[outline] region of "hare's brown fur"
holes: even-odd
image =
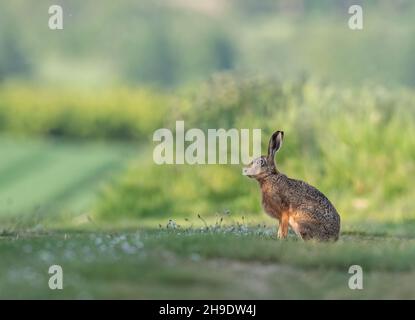
[[[311,239],[322,240],[337,240],[340,232],[340,217],[336,210],[329,200],[318,190],[312,186],[302,181],[289,178],[276,169],[274,159],[274,155],[281,145],[284,132],[278,131],[271,137],[268,156],[263,156],[253,161],[249,168],[244,169],[244,173],[249,176],[256,179],[260,185],[262,193],[262,204],[267,214],[279,220],[278,238],[285,238],[288,233],[289,225],[299,237],[305,240]]]

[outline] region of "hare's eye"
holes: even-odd
[[[264,167],[266,163],[265,160],[265,159],[261,158],[260,161],[261,168],[263,165]]]

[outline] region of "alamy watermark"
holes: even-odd
[[[48,12],[50,16],[48,21],[48,25],[49,29],[54,30],[63,30],[63,8],[59,5],[51,5],[48,10]]]
[[[62,6],[58,5],[51,5],[48,9],[49,17],[48,22],[48,26],[50,30],[63,30],[63,10]],[[348,13],[351,15],[348,20],[348,27],[352,30],[363,30],[363,9],[361,5],[351,5],[348,9]]]
[[[53,265],[49,267],[48,273],[51,274],[50,279],[49,277],[48,285],[51,290],[62,290],[63,288],[63,270],[61,266],[59,265]]]
[[[254,158],[261,156],[261,129],[239,129],[232,128],[227,130],[223,129],[208,129],[207,133],[200,129],[196,128],[185,130],[184,121],[176,121],[176,126],[174,134],[170,129],[162,128],[155,131],[153,135],[153,142],[159,142],[155,147],[153,153],[153,159],[156,164],[214,164],[249,164]],[[250,147],[252,143],[252,152],[250,152]]]
[[[348,273],[353,275],[349,278],[348,285],[351,290],[362,290],[363,288],[363,270],[361,266],[359,265],[353,265],[349,267]]]
[[[348,21],[348,25],[351,30],[363,30],[363,10],[362,6],[358,5],[353,5],[349,7],[348,12],[351,15]]]

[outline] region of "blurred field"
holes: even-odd
[[[47,28],[49,1],[5,1],[0,11],[0,298],[414,298],[415,200],[415,71],[413,61],[415,46],[415,1],[247,0],[162,1],[138,0],[109,1],[75,0],[63,3],[65,30],[53,31]],[[333,203],[342,217],[342,231],[339,243],[302,243],[292,236],[286,241],[275,240],[276,222],[262,213],[258,183],[241,175],[241,165],[156,165],[153,161],[153,132],[161,127],[174,130],[176,120],[184,120],[186,129],[261,128],[264,154],[271,132],[285,130],[285,140],[276,160],[279,170],[292,178],[301,179],[319,188]],[[47,268],[52,264],[63,265],[65,290],[58,292],[47,289]],[[348,267],[354,263],[363,266],[365,289],[358,292],[347,289]],[[364,30],[354,32],[347,27],[349,5],[359,3],[364,7]]]
[[[174,129],[176,119],[184,120],[186,129],[196,127],[206,131],[210,128],[261,128],[263,148],[265,153],[269,134],[279,128],[286,132],[284,147],[277,156],[277,163],[281,171],[289,176],[307,181],[322,190],[334,203],[345,221],[397,222],[415,218],[413,202],[414,191],[411,178],[414,174],[415,142],[415,94],[408,89],[387,89],[380,86],[367,86],[355,89],[323,84],[313,80],[282,82],[274,78],[254,78],[242,80],[229,74],[215,77],[204,85],[186,89],[173,95],[133,89],[114,90],[110,93],[102,94],[98,91],[85,92],[75,98],[66,91],[13,87],[0,91],[0,129],[18,136],[29,138],[25,143],[2,140],[4,153],[0,163],[4,173],[0,185],[3,204],[2,215],[8,213],[46,211],[39,202],[52,203],[70,193],[87,198],[97,190],[88,186],[106,171],[110,172],[125,161],[124,153],[111,146],[127,142],[126,149],[141,155],[132,161],[126,172],[101,188],[96,201],[87,208],[88,214],[100,221],[159,219],[180,219],[198,214],[213,216],[218,213],[230,212],[239,216],[262,214],[257,183],[241,175],[241,165],[168,165],[160,166],[153,163],[152,152],[156,144],[151,141],[155,129],[163,127]],[[55,139],[55,143],[30,143],[33,136]],[[100,146],[85,143],[89,140],[102,141]],[[74,211],[76,201],[69,200],[73,205],[66,211]],[[123,113],[116,111],[122,105]],[[114,141],[111,145],[103,141]]]
[[[167,110],[171,107],[168,94],[148,89],[138,88],[117,87],[110,90],[100,89],[88,91],[65,88],[55,89],[44,86],[22,85],[11,84],[0,86],[0,131],[7,132],[14,135],[30,137],[62,138],[75,140],[128,141],[142,142],[148,140],[155,126],[159,127],[163,125]]]
[[[97,298],[180,299],[380,299],[415,299],[415,292],[412,284],[415,279],[414,261],[415,243],[412,223],[412,234],[404,238],[382,233],[373,234],[353,231],[345,232],[337,244],[307,243],[296,241],[292,235],[287,241],[276,241],[274,229],[237,225],[212,229],[175,229],[102,232],[71,231],[1,234],[0,249],[2,257],[0,264],[0,298],[85,299]],[[64,290],[48,290],[48,268],[54,264],[62,265],[64,274]],[[354,264],[360,264],[364,271],[363,290],[350,290],[348,286],[348,267]]]
[[[415,53],[415,27],[413,21],[415,3],[410,0],[395,1],[385,0],[341,0],[336,1],[320,0],[232,0],[225,1],[217,0],[196,1],[184,0],[153,1],[149,0],[122,0],[115,4],[108,0],[101,0],[98,6],[94,0],[74,0],[64,3],[64,30],[60,32],[50,31],[47,27],[49,1],[17,0],[4,2],[0,15],[0,81],[18,79],[55,86],[65,86],[81,88],[112,87],[121,83],[137,84],[168,88],[201,83],[212,73],[233,70],[245,75],[259,74],[278,75],[285,79],[292,79],[304,74],[341,84],[358,86],[366,82],[382,83],[389,86],[413,86],[415,82],[413,60]],[[349,17],[348,7],[353,4],[362,4],[364,8],[364,32],[351,32],[347,25]]]
[[[128,160],[135,154],[137,146],[133,145],[88,143],[74,143],[55,140],[34,140],[20,139],[3,136],[0,139],[0,147],[2,154],[0,161],[0,221],[14,227],[32,226],[43,221],[51,216],[55,218],[64,213],[74,217],[87,211],[94,202],[95,196],[101,184],[106,181],[124,166]]]
[[[242,81],[231,77],[224,77],[213,81],[198,91],[194,98],[184,100],[180,114],[177,118],[185,120],[186,128],[196,127],[205,130],[209,128],[262,128],[263,153],[265,152],[270,134],[277,129],[286,131],[284,145],[277,157],[277,164],[282,172],[291,177],[304,180],[316,186],[330,198],[339,210],[344,222],[362,221],[383,222],[389,221],[396,222],[415,218],[413,199],[415,195],[412,180],[415,169],[413,160],[415,155],[415,95],[409,90],[389,90],[379,87],[363,87],[359,89],[350,89],[320,84],[315,81],[284,83],[271,79],[255,79]],[[259,189],[257,183],[241,175],[241,165],[217,165],[213,166],[169,165],[160,166],[152,163],[152,156],[149,152],[142,160],[133,164],[125,175],[102,192],[96,211],[96,217],[105,220],[119,217],[142,218],[154,217],[171,218],[187,217],[199,214],[207,216],[228,211],[239,216],[262,214]],[[174,129],[174,121],[167,119],[170,128]]]
[[[411,284],[414,278],[414,190],[412,182],[415,152],[415,121],[414,94],[411,90],[368,87],[349,89],[308,80],[284,82],[271,78],[256,78],[241,80],[231,75],[221,75],[199,87],[189,88],[173,95],[142,94],[132,89],[105,94],[85,93],[77,108],[70,108],[64,93],[50,93],[55,103],[47,103],[30,88],[13,88],[2,93],[6,98],[0,106],[2,129],[13,135],[1,137],[0,182],[0,250],[2,258],[0,264],[0,298],[364,298],[415,298]],[[241,175],[241,166],[192,166],[188,165],[158,166],[152,163],[152,131],[159,126],[173,128],[176,119],[184,119],[186,127],[263,128],[263,150],[269,138],[265,135],[276,129],[285,129],[286,139],[277,160],[280,171],[314,184],[332,200],[342,216],[342,234],[339,242],[334,244],[302,243],[292,235],[288,241],[275,240],[276,222],[265,216],[260,206],[260,194],[256,182]],[[58,263],[64,267],[65,289],[60,293],[47,288],[48,266]],[[357,292],[348,288],[348,266],[358,264],[364,268],[365,290]],[[14,112],[20,105],[37,110],[35,118],[24,112]],[[118,103],[131,103],[122,113],[114,112]],[[164,110],[155,107],[161,101],[166,102]],[[123,129],[113,136],[114,124]],[[224,226],[217,224],[221,217],[225,219]],[[28,99],[13,92],[25,92]],[[31,118],[31,126],[23,125]],[[83,128],[82,135],[76,128]]]

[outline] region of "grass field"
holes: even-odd
[[[169,221],[165,216],[141,218],[128,215],[114,219],[95,219],[91,211],[96,201],[101,186],[130,161],[132,157],[137,161],[137,150],[134,145],[70,142],[47,140],[19,140],[2,137],[0,143],[2,154],[0,161],[0,257],[0,298],[79,298],[223,298],[282,299],[299,298],[328,299],[415,298],[415,291],[412,284],[415,280],[415,222],[410,216],[395,223],[386,219],[377,221],[345,219],[340,240],[336,243],[302,243],[291,234],[287,241],[276,240],[276,222],[263,215],[248,215],[243,217],[236,213],[224,215],[223,225],[218,222],[221,215],[202,217],[174,216],[175,221]],[[48,268],[55,264],[62,266],[64,275],[64,290],[50,290]],[[348,268],[355,264],[360,265],[364,272],[364,290],[350,290]]]
[[[306,82],[294,85],[265,81],[240,81],[230,76],[213,82],[198,93],[197,98],[179,98],[159,111],[157,95],[148,102],[146,94],[137,106],[135,90],[127,90],[119,96],[103,96],[90,92],[86,104],[79,102],[74,110],[57,92],[53,95],[59,103],[44,106],[49,96],[32,104],[38,92],[31,88],[29,98],[7,103],[0,119],[7,119],[4,131],[27,138],[0,137],[0,298],[286,298],[415,298],[413,283],[415,279],[415,227],[413,175],[415,154],[413,92],[409,90],[388,91],[369,87],[352,90]],[[151,133],[162,124],[168,128],[174,125],[172,119],[184,119],[189,127],[211,128],[258,127],[263,128],[263,151],[266,147],[268,134],[279,127],[286,131],[285,143],[277,157],[278,168],[288,176],[305,180],[322,190],[335,205],[342,217],[342,233],[338,243],[303,243],[292,236],[286,241],[276,240],[276,223],[263,213],[257,183],[241,175],[241,165],[193,166],[189,165],[159,166],[152,162]],[[49,267],[55,264],[62,266],[64,274],[64,291],[54,291],[48,288]],[[364,290],[349,290],[349,266],[359,264],[364,271]],[[36,110],[43,110],[31,128],[25,125],[31,118],[21,101],[27,101]],[[126,113],[114,112],[128,100],[130,104]],[[56,113],[52,118],[48,108],[53,105]],[[78,128],[84,128],[83,135],[76,135]],[[16,93],[5,91],[13,97],[21,97]]]
[[[0,221],[16,227],[21,223],[41,221],[43,217],[53,218],[63,214],[78,215],[89,209],[94,200],[100,185],[106,181],[123,167],[137,150],[135,145],[71,142],[48,140],[29,140],[1,137],[0,142],[1,155],[0,160]]]
[[[275,239],[275,229],[268,226],[249,227],[240,224],[232,226],[193,228],[136,229],[98,232],[85,229],[76,231],[72,230],[3,233],[0,237],[0,298],[79,298],[168,298],[172,299],[219,298],[284,299],[296,298],[331,299],[415,298],[413,283],[415,279],[415,237],[413,233],[404,237],[390,235],[387,231],[373,234],[355,230],[344,231],[338,243],[303,243],[290,236],[288,240],[282,241]],[[48,269],[53,263],[63,267],[64,290],[50,290],[48,286]],[[364,273],[363,290],[350,290],[348,286],[348,267],[355,264],[361,265]]]
[[[52,15],[49,1],[1,1],[0,20],[0,298],[246,298],[259,299],[300,298],[324,299],[415,298],[415,63],[415,2],[410,0],[391,1],[307,0],[222,1],[218,0],[120,1],[62,1],[63,30],[50,30],[60,11]],[[165,157],[172,146],[175,161],[180,160],[180,135],[175,122],[184,120],[186,153],[209,162],[211,151],[222,147],[210,148],[209,129],[232,131],[242,138],[242,129],[260,129],[262,153],[267,153],[269,137],[277,130],[284,131],[284,142],[275,159],[279,172],[311,184],[327,196],[341,216],[341,236],[337,243],[301,242],[292,233],[287,240],[277,240],[276,222],[264,214],[258,182],[241,175],[242,164],[156,164],[153,157],[166,141]],[[49,266],[59,264],[64,271],[64,291],[49,290]],[[350,265],[361,265],[364,273],[364,290],[351,290],[348,286]],[[226,143],[229,161],[232,149],[252,149],[252,134],[247,142],[229,137]],[[171,130],[173,140],[154,141],[154,133],[162,128]],[[363,30],[355,30],[350,24],[363,18]],[[354,2],[362,8],[351,13]]]

